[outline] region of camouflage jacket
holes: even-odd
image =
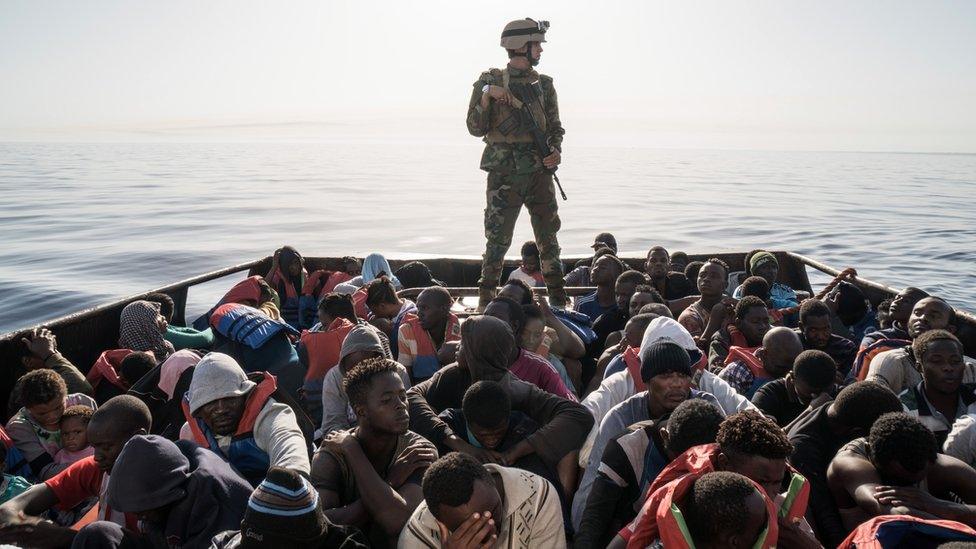
[[[521,127],[502,136],[498,129],[511,113],[511,108],[491,100],[487,109],[481,108],[482,89],[486,84],[504,86],[506,70],[510,82],[539,82],[542,92],[538,102],[531,103],[537,122],[546,134],[548,143],[551,148],[561,151],[564,130],[559,117],[557,96],[551,77],[538,74],[535,70],[504,69],[494,69],[484,72],[474,84],[467,114],[467,128],[472,135],[483,138],[486,145],[480,164],[481,170],[510,174],[530,174],[544,169],[541,158],[532,141],[530,134]]]

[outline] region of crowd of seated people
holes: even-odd
[[[532,241],[522,246],[520,263],[481,311],[467,306],[418,261],[394,269],[380,253],[339,260],[340,270],[316,270],[294,247],[276,249],[267,272],[240,280],[191,326],[174,326],[174,299],[163,293],[148,294],[120,309],[117,348],[99,349],[93,364],[72,364],[46,328],[25,335],[19,377],[8,399],[7,423],[0,429],[0,545],[53,548],[380,548],[829,547],[937,547],[941,542],[976,543],[976,368],[959,337],[959,315],[947,301],[910,287],[874,308],[854,282],[838,282],[819,299],[788,285],[775,253],[753,249],[738,272],[719,257],[690,262],[687,254],[654,246],[639,260],[620,258],[615,236],[602,232],[593,239],[593,254],[566,274],[567,288],[579,287],[572,308],[552,308],[542,293],[538,249]]]

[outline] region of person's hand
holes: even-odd
[[[778,526],[779,530],[778,545],[784,547],[803,549],[821,549],[823,547],[812,534],[805,531],[799,526],[800,519],[791,520],[785,517],[778,517]]]
[[[46,328],[40,328],[33,331],[30,338],[22,338],[22,341],[32,355],[42,360],[45,360],[56,352],[56,339],[52,332]]]
[[[492,547],[497,537],[494,527],[494,520],[489,512],[483,513],[474,513],[453,532],[449,532],[448,528],[441,522],[437,521],[441,542],[441,547],[445,549],[470,549],[481,548],[486,549]]]
[[[437,353],[438,361],[442,364],[450,364],[456,361],[459,341],[452,341],[450,342],[446,342],[442,344]]]
[[[733,317],[734,313],[734,309],[737,302],[734,298],[728,297],[723,297],[720,302],[716,303],[712,308],[711,312],[710,321],[714,318],[721,326],[724,321]]]
[[[953,503],[938,499],[922,489],[912,487],[876,486],[874,498],[883,505],[888,505],[894,507],[905,507],[945,518],[951,518]]]
[[[438,458],[436,452],[429,445],[418,443],[414,443],[405,450],[390,468],[387,479],[389,484],[395,489],[403,485],[406,481],[416,470],[429,465]]]
[[[18,515],[18,513],[10,509],[5,506],[0,506],[0,528],[12,525],[21,523],[21,519]]]
[[[824,391],[814,396],[810,402],[809,407],[812,408],[817,408],[831,401],[832,397],[828,391]]]
[[[322,447],[338,455],[345,455],[353,446],[358,446],[358,442],[352,432],[339,430],[330,432],[322,441]]]
[[[494,85],[490,85],[488,89],[487,95],[491,98],[501,103],[510,105],[513,104],[515,98],[509,90],[503,87]]]
[[[9,544],[14,544],[19,547],[43,549],[62,549],[71,545],[76,532],[69,528],[58,526],[51,522],[35,517],[20,514],[20,523],[0,528],[0,543]]]
[[[823,301],[832,314],[836,314],[839,308],[840,292],[834,289]]]
[[[550,155],[543,158],[543,165],[548,169],[552,169],[558,166],[561,162],[561,155],[559,151],[554,149]]]
[[[470,455],[483,463],[492,463],[507,466],[508,462],[504,458],[504,454],[494,451],[476,447],[462,440],[458,439],[452,447],[453,450]]]

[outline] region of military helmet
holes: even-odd
[[[545,34],[549,27],[549,21],[536,21],[530,18],[516,20],[509,23],[505,26],[501,35],[500,45],[504,48],[510,50],[518,49],[524,46],[529,42],[545,42]]]

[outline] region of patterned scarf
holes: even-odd
[[[172,344],[166,341],[159,330],[157,322],[160,309],[160,303],[145,301],[136,301],[126,306],[122,311],[120,318],[120,331],[119,346],[124,349],[153,352],[157,361],[164,361],[174,350]]]

